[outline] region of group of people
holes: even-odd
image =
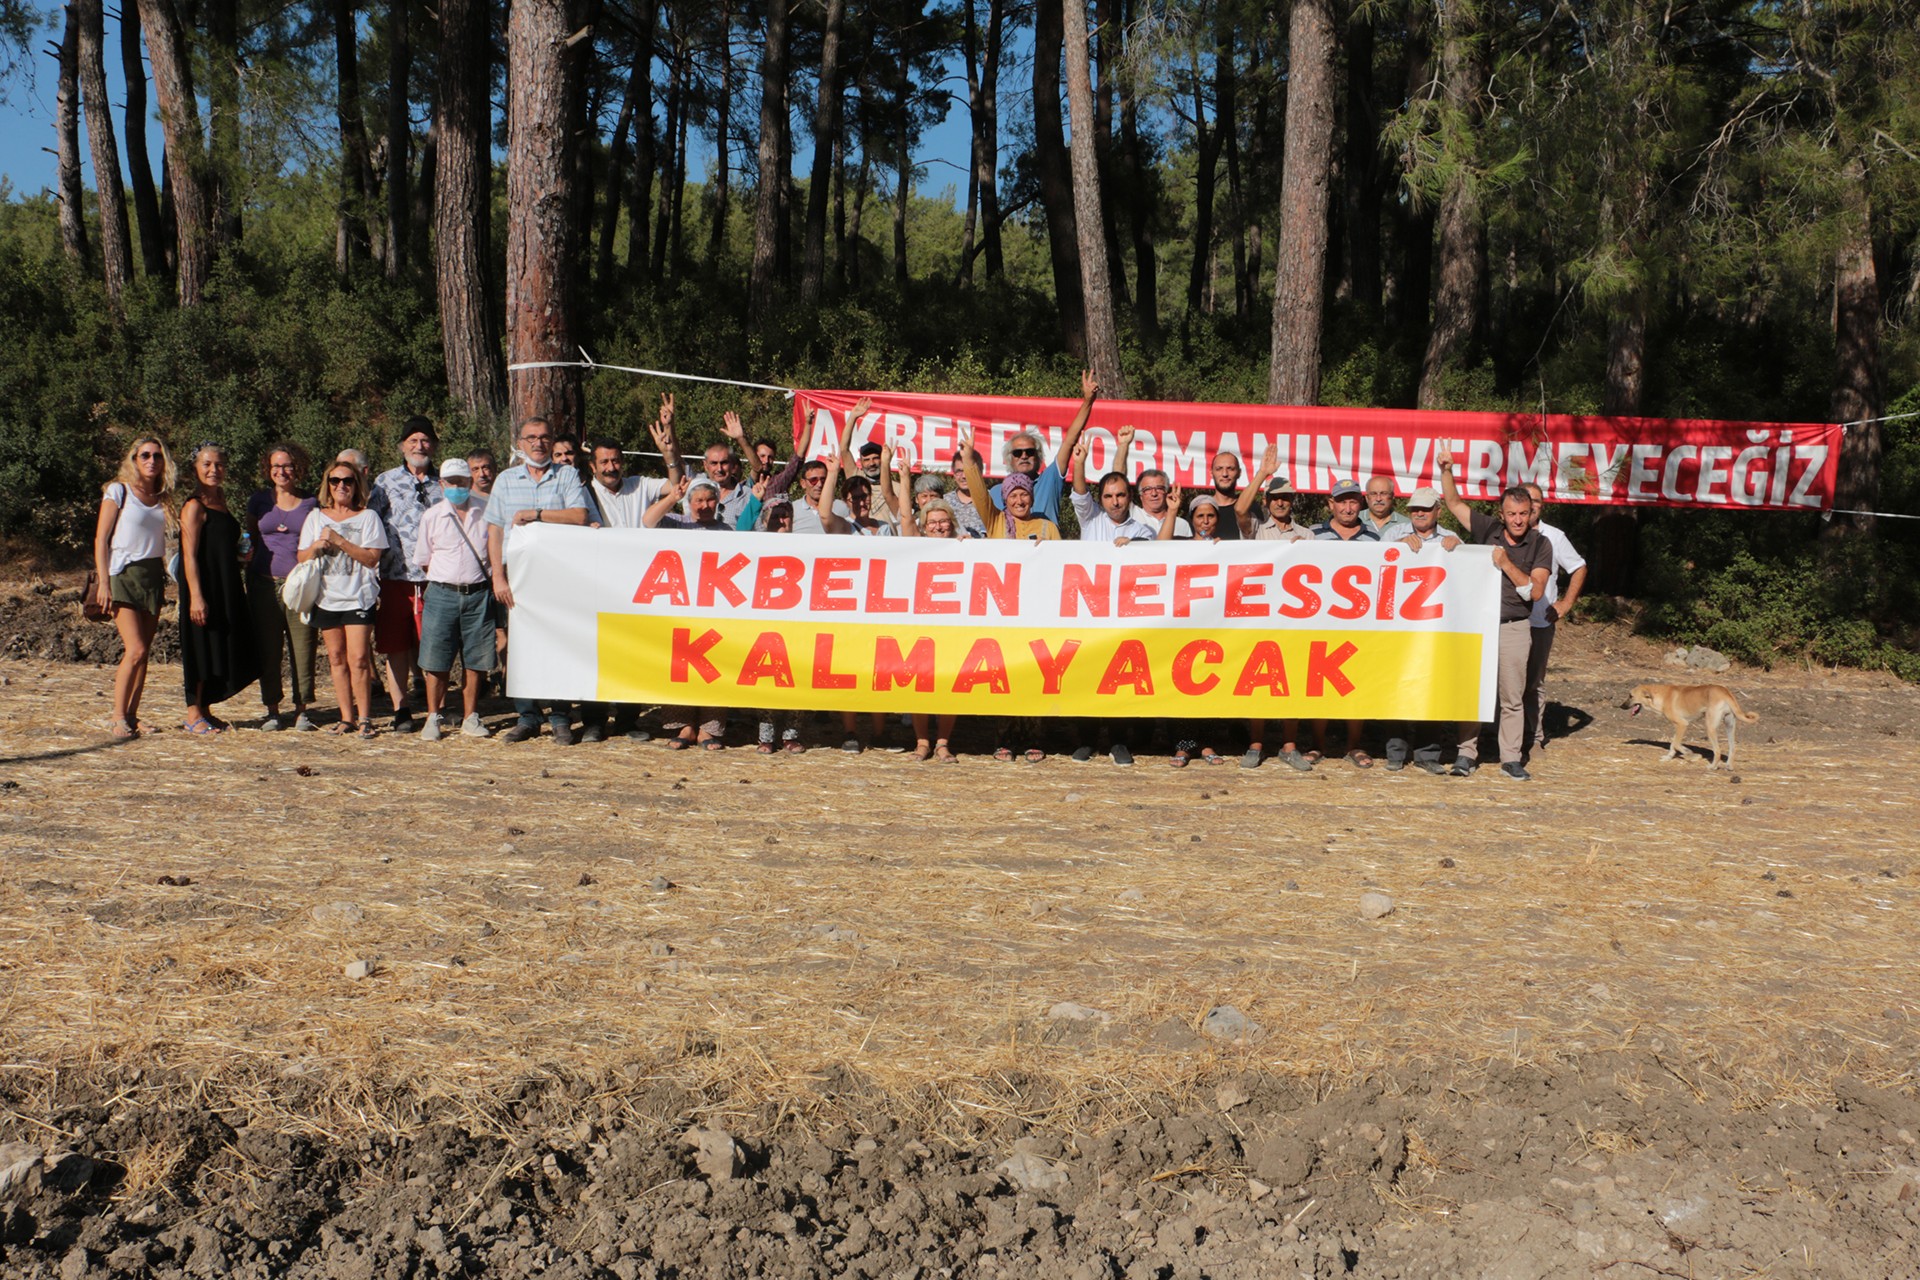
[[[1462,501],[1445,446],[1436,454],[1442,487],[1416,489],[1402,515],[1390,477],[1335,482],[1320,523],[1295,520],[1301,496],[1268,453],[1246,487],[1239,458],[1224,452],[1210,460],[1211,488],[1185,495],[1163,470],[1090,476],[1084,431],[1100,389],[1087,373],[1080,406],[1051,460],[1039,435],[1018,432],[1004,444],[1001,482],[988,486],[980,456],[967,441],[951,456],[952,478],[902,465],[885,444],[851,445],[870,402],[857,403],[829,457],[780,462],[772,444],[748,441],[741,418],[728,412],[697,476],[682,468],[669,394],[649,429],[666,475],[628,475],[627,452],[616,440],[578,441],[531,417],[514,434],[519,463],[499,471],[490,449],[435,462],[438,434],[423,417],[402,425],[399,464],[376,475],[356,449],[342,452],[306,495],[307,454],[286,442],[267,451],[263,486],[236,518],[227,507],[225,449],[204,443],[188,459],[191,479],[177,515],[179,564],[164,566],[177,475],[165,444],[150,435],[135,442],[103,495],[95,537],[96,608],[110,613],[126,647],[114,690],[114,735],[137,737],[147,661],[168,576],[177,582],[188,733],[213,734],[231,728],[212,708],[258,680],[266,729],[313,730],[315,651],[324,643],[339,711],[332,731],[372,738],[376,656],[392,707],[391,730],[433,740],[457,729],[443,708],[456,666],[463,673],[457,733],[490,737],[478,711],[484,686],[505,661],[514,599],[503,559],[507,530],[525,524],[877,536],[1061,539],[1064,496],[1081,540],[1122,545],[1135,540],[1400,541],[1415,550],[1487,543],[1501,575],[1497,736],[1503,775],[1525,781],[1529,754],[1544,745],[1545,673],[1557,623],[1577,602],[1587,568],[1562,531],[1544,522],[1539,486],[1507,489],[1496,518]],[[509,742],[535,737],[544,719],[556,741],[650,738],[633,705],[515,702]],[[1481,724],[1384,727],[1386,764],[1464,776],[1477,769]],[[1264,720],[1250,720],[1239,759],[1249,769],[1271,757],[1305,771],[1330,754],[1328,723],[1284,723],[1272,753]],[[672,749],[724,747],[728,716],[719,708],[666,708],[658,725]],[[989,721],[995,759],[1041,761],[1064,727],[1016,717]],[[805,751],[810,734],[797,712],[752,712],[760,753]],[[1074,758],[1134,761],[1113,720],[1067,726]],[[924,761],[954,761],[955,716],[912,715],[913,754]],[[1228,760],[1211,734],[1156,723],[1175,767]],[[842,751],[894,745],[887,716],[838,713]],[[288,578],[315,561],[320,585],[305,610],[289,600]],[[1372,768],[1366,724],[1346,722],[1344,761]],[[1128,457],[1133,431],[1118,432],[1118,457]],[[416,680],[423,686],[421,718],[411,709]],[[291,706],[281,676],[283,655],[292,677]],[[1440,526],[1443,505],[1464,533]],[[1434,739],[1416,752],[1410,737]]]

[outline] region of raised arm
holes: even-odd
[[[1117,436],[1117,450],[1114,469],[1127,477],[1131,483],[1134,479],[1130,463],[1132,446],[1137,434],[1136,426],[1130,424],[1122,426]]]
[[[872,407],[872,397],[862,396],[848,414],[842,427],[839,450],[842,469],[849,472],[857,470],[859,464],[850,451],[852,436],[860,421]]]
[[[1262,457],[1251,484],[1245,487],[1237,498],[1234,509],[1235,518],[1243,536],[1251,536],[1254,524],[1253,512],[1254,504],[1261,499],[1267,483],[1277,471],[1277,448],[1271,445]]]
[[[1443,500],[1457,522],[1471,535],[1472,509],[1459,493],[1454,477],[1454,465],[1449,446],[1443,441],[1435,441],[1436,465],[1439,475]]]
[[[1175,540],[1178,522],[1180,518],[1179,511],[1184,496],[1182,490],[1169,480],[1168,507],[1163,515],[1157,541]]]
[[[672,393],[662,395],[660,410],[649,429],[652,437],[663,457],[667,479],[676,484],[682,482],[682,473],[676,439],[673,432],[674,404]]]
[[[824,532],[828,534],[845,534],[851,531],[852,525],[833,511],[841,468],[841,457],[850,438],[857,415],[850,414],[847,425],[843,430],[840,443],[841,447],[826,463],[827,471],[819,494],[814,501]]]
[[[665,516],[676,508],[684,495],[682,484],[677,480],[670,480],[662,490],[659,497],[642,513],[641,522],[644,528],[657,528]]]
[[[1071,451],[1069,477],[1075,494],[1084,496],[1089,493],[1089,483],[1087,473],[1088,449],[1083,441],[1077,441]]]
[[[1083,398],[1078,410],[1062,438],[1059,452],[1054,461],[1054,465],[1059,468],[1063,476],[1067,476],[1072,453],[1089,419],[1099,391],[1099,385],[1091,370],[1083,370],[1082,378]]]
[[[989,491],[981,472],[980,459],[971,439],[967,438],[960,441],[960,451],[965,475],[964,480],[971,500],[981,519],[991,533],[991,522],[997,513],[992,503]]]

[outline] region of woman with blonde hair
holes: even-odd
[[[262,466],[268,487],[251,495],[246,510],[246,524],[253,543],[248,569],[247,593],[253,616],[262,703],[267,714],[259,728],[271,731],[288,727],[306,732],[316,728],[306,711],[314,700],[314,671],[317,636],[311,625],[285,604],[282,593],[285,581],[297,562],[299,537],[317,501],[299,490],[309,470],[309,456],[299,445],[284,441],[269,448]],[[289,652],[294,716],[290,723],[282,718],[281,652]]]
[[[229,509],[224,491],[229,458],[224,447],[210,442],[199,445],[191,459],[195,487],[181,509],[180,641],[187,710],[184,728],[196,736],[222,732],[232,727],[212,714],[211,707],[236,695],[257,678],[251,619],[246,598],[239,552],[244,529]]]
[[[388,541],[379,514],[366,509],[366,479],[350,462],[337,461],[327,468],[320,496],[321,505],[309,515],[299,538],[298,561],[305,562],[323,556],[321,593],[309,617],[324,639],[341,716],[335,733],[358,732],[363,739],[375,736],[370,707],[373,678],[372,636],[379,591],[378,563]]]
[[[124,457],[116,479],[105,487],[97,518],[94,545],[95,576],[93,606],[111,617],[123,643],[123,655],[115,674],[113,737],[127,739],[139,736],[138,714],[158,615],[164,604],[166,535],[172,519],[168,507],[177,478],[175,465],[160,438],[146,434],[135,440]]]

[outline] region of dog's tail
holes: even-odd
[[[1759,718],[1757,714],[1748,712],[1742,709],[1737,701],[1730,694],[1728,699],[1733,715],[1742,722],[1749,723],[1755,723]]]

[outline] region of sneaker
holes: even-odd
[[[261,731],[272,732],[280,731],[283,727],[280,717],[276,714],[266,716],[257,728]]]
[[[296,732],[314,732],[318,730],[317,724],[309,717],[305,711],[300,711],[294,721],[292,727]]]
[[[1281,761],[1297,771],[1305,772],[1313,770],[1314,762],[1295,749],[1282,752],[1277,758]]]
[[[555,744],[561,746],[569,746],[573,744],[575,739],[571,726],[566,724],[553,724],[552,729],[552,734]]]
[[[1073,752],[1071,757],[1073,761],[1080,763],[1090,762],[1093,754],[1093,748],[1089,745],[1081,745]]]
[[[430,713],[426,716],[420,732],[421,741],[439,741],[442,736],[442,719],[438,713]]]
[[[580,734],[580,741],[584,743],[599,743],[605,740],[606,732],[604,726],[596,723],[585,726]]]
[[[627,730],[626,736],[630,741],[645,742],[651,741],[653,736],[649,731],[638,728]]]
[[[500,735],[503,741],[511,743],[519,743],[533,737],[538,731],[537,725],[530,725],[523,722],[517,722]]]
[[[861,754],[864,748],[858,738],[849,738],[842,742],[841,750],[846,754]]]
[[[1518,781],[1531,781],[1531,775],[1522,764],[1515,762],[1508,762],[1501,765],[1501,773],[1508,779]]]
[[[464,736],[483,739],[491,736],[490,732],[482,722],[477,713],[466,716],[462,723],[460,732]]]
[[[1250,747],[1243,755],[1240,760],[1240,767],[1244,769],[1258,769],[1262,762],[1263,754],[1261,749]]]
[[[1111,760],[1116,766],[1129,767],[1133,765],[1134,759],[1128,747],[1121,743],[1114,743],[1111,749]]]
[[[1472,775],[1479,765],[1476,758],[1460,753],[1450,771],[1450,775],[1456,777],[1467,777]]]
[[[405,734],[417,732],[419,727],[416,723],[410,709],[402,707],[395,710],[393,717],[392,728],[393,732]]]

